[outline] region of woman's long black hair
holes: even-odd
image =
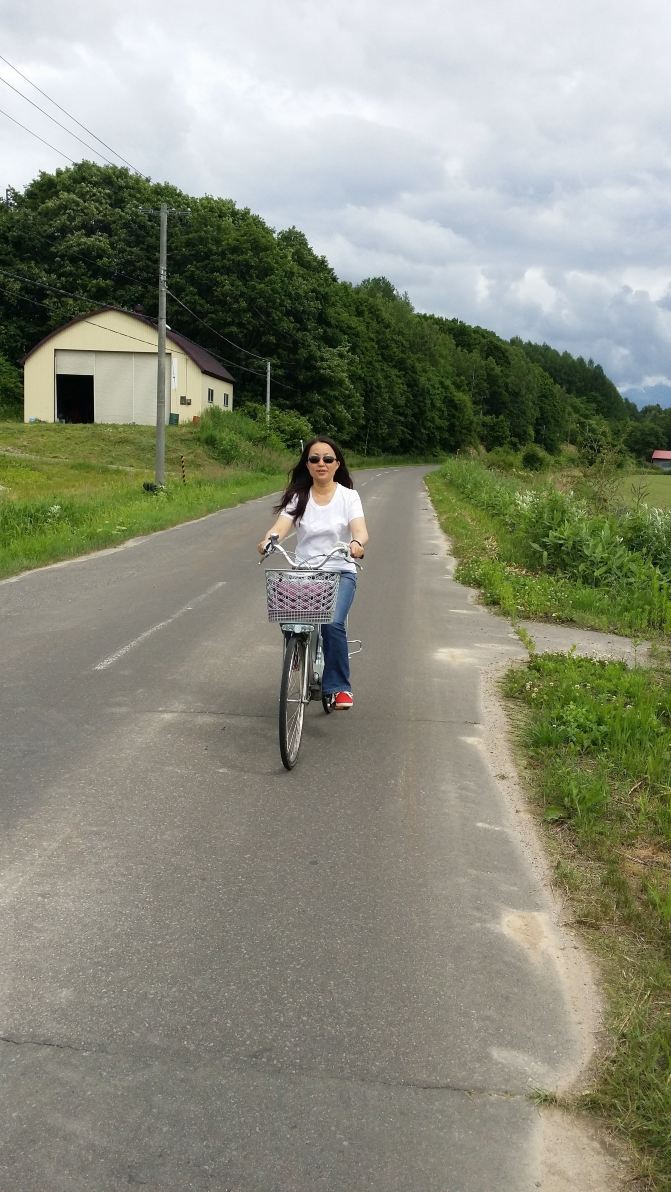
[[[296,509],[291,513],[297,524],[304,514],[313,482],[307,466],[307,459],[316,443],[323,443],[328,445],[339,462],[339,466],[334,475],[334,480],[345,488],[354,489],[354,483],[347,469],[342,451],[334,441],[326,436],[316,436],[305,445],[299,460],[295,467],[289,473],[289,481],[280,501],[273,511],[277,514],[286,509],[287,505],[296,497]]]

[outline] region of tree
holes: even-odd
[[[661,438],[659,423],[651,419],[646,419],[639,422],[630,424],[625,437],[625,446],[638,459],[650,462],[653,451],[666,448],[666,442]]]
[[[170,184],[154,184],[121,168],[85,162],[50,174],[43,173],[21,193],[9,191],[9,202],[0,206],[0,265],[7,271],[0,287],[0,350],[11,369],[37,341],[66,321],[105,304],[132,310],[140,306],[149,318],[157,316],[158,221],[154,212],[163,201],[170,207],[168,245],[169,323],[223,360],[236,379],[236,402],[264,404],[267,360],[272,361],[272,409],[294,412],[318,432],[332,433],[361,450],[426,453],[455,450],[474,443],[521,447],[534,440],[549,451],[557,451],[571,424],[602,417],[613,428],[638,421],[598,364],[516,339],[506,342],[485,328],[415,312],[409,299],[385,277],[369,277],[357,285],[339,281],[327,260],[313,250],[304,234],[294,226],[276,233],[256,214],[225,197],[189,196]],[[665,447],[671,437],[671,419],[651,414]]]
[[[23,413],[23,387],[20,369],[0,354],[0,409],[7,417],[20,418]]]

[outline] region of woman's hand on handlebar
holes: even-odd
[[[263,539],[257,545],[257,552],[263,556],[268,555],[274,547],[276,547],[280,540],[279,534],[270,532],[270,533],[265,535]]]

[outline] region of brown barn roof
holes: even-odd
[[[166,337],[177,345],[193,360],[204,374],[233,383],[234,378],[223,365],[208,351],[179,333],[167,329]],[[110,306],[103,306],[83,315],[79,316],[60,326],[49,333],[28,352],[23,359],[22,364],[47,341],[66,328],[87,320],[106,311],[117,311],[151,327],[156,331],[156,323],[145,315]]]
[[[231,382],[235,381],[233,377],[221,362],[220,362],[205,349],[195,343],[179,333],[170,330],[166,332],[167,338],[173,341],[185,351],[205,374]]]

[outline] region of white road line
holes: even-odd
[[[219,581],[167,619],[153,626],[109,656],[105,658],[95,665],[94,671],[103,671],[112,665],[156,632],[171,624],[184,614],[206,599],[224,585],[228,581]]]

